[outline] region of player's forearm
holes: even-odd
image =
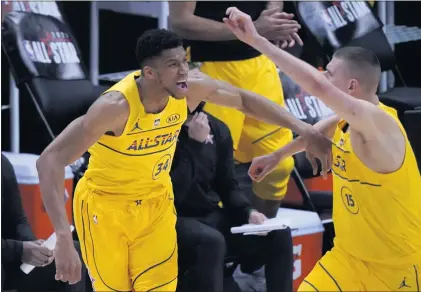
[[[306,144],[306,143],[302,137],[298,137],[283,147],[272,153],[272,155],[276,157],[276,159],[280,161],[288,157],[292,156],[305,150]]]
[[[302,137],[299,137],[294,140],[278,150],[272,153],[278,158],[276,159],[281,160],[298,153],[304,151],[306,147],[306,143]],[[322,134],[326,136],[327,138],[332,139],[337,125],[340,119],[336,114],[332,116],[327,118],[319,121],[313,127]]]
[[[278,66],[280,70],[286,74],[305,90],[311,94],[318,97],[320,99],[329,107],[343,118],[347,117],[352,109],[352,104],[347,100],[340,99],[332,93],[336,90],[322,74],[317,69],[303,61],[293,56],[281,49],[275,46],[264,38],[260,37],[251,45],[256,49],[270,58]]]
[[[240,94],[242,102],[242,107],[240,110],[244,112],[245,114],[267,123],[281,126],[290,129],[299,135],[303,135],[304,136],[312,130],[312,126],[298,119],[289,112],[284,108],[273,102],[264,97],[246,90],[240,90]]]
[[[52,223],[58,238],[63,238],[71,239],[71,233],[63,197],[64,195],[64,187],[65,165],[60,164],[60,162],[52,156],[48,154],[44,155],[41,155],[37,162],[37,168],[39,176],[41,193],[44,205]]]
[[[212,20],[189,14],[188,16],[182,17],[175,17],[170,19],[170,25],[171,29],[182,37],[189,40],[216,41],[222,41],[233,40],[237,38],[227,27],[224,23]]]

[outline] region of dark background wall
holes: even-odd
[[[399,44],[395,45],[395,55],[397,59],[398,65],[408,86],[421,87],[421,76],[420,72],[421,64],[421,40],[416,42],[412,42]],[[416,26],[421,27],[421,1],[395,1],[395,24],[397,25]]]
[[[100,53],[99,57],[100,61],[100,66],[99,70],[101,75],[102,74],[129,70],[137,68],[134,52],[137,38],[147,29],[156,28],[158,24],[156,18],[114,12],[106,10],[100,10],[99,20],[100,24]],[[90,22],[90,2],[61,2],[62,10],[66,17],[68,22],[72,28],[81,48],[85,62],[89,68]]]

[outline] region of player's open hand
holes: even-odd
[[[278,7],[274,7],[276,8],[267,9],[262,12],[259,17],[254,23],[254,24],[259,35],[271,41],[274,41],[276,45],[282,48],[292,47],[296,44],[302,46],[303,42],[297,33],[301,26],[297,21],[293,19],[294,15],[289,13],[281,12]]]
[[[322,175],[324,179],[327,179],[328,172],[331,168],[332,162],[332,141],[326,137],[316,130],[312,128],[308,134],[301,136],[307,142],[306,149],[306,156],[311,164],[313,170],[313,174],[316,175],[318,171],[318,166],[316,158],[320,160],[322,170],[320,174]]]
[[[58,238],[54,251],[56,271],[55,279],[64,282],[69,282],[69,284],[75,284],[81,280],[81,262],[78,254],[73,243],[73,241],[70,236],[69,238]]]
[[[267,9],[262,12],[259,17],[254,23],[258,34],[272,41],[284,41],[288,40],[291,35],[299,30],[301,26],[300,26],[296,20],[293,20],[294,15],[279,11],[279,7],[274,7],[276,8]]]
[[[238,39],[248,44],[250,44],[260,37],[252,20],[250,16],[241,11],[235,7],[229,7],[226,12],[227,17],[223,18],[224,23],[228,26],[231,31],[236,35]]]
[[[259,182],[263,180],[265,176],[274,170],[278,164],[279,164],[280,160],[276,155],[272,153],[273,154],[263,155],[265,156],[255,157],[252,161],[250,168],[249,166],[248,174],[253,181]]]

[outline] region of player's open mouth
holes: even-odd
[[[181,81],[176,83],[178,88],[184,91],[187,91],[188,88],[187,83],[186,81]]]

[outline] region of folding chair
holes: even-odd
[[[332,191],[323,191],[319,190],[309,191],[304,183],[304,179],[314,177],[311,166],[304,153],[299,153],[294,155],[295,165],[291,177],[294,181],[299,191],[303,202],[302,206],[292,205],[287,203],[282,206],[295,209],[300,209],[315,212],[319,215],[325,229],[323,236],[323,254],[332,248],[333,246],[334,233],[332,217],[333,205],[333,195]]]
[[[21,134],[22,148],[26,152],[39,154],[71,121],[85,113],[89,107],[108,87],[95,86],[89,81],[78,45],[70,29],[66,24],[55,17],[32,13],[13,11],[6,15],[2,29],[2,48],[6,54],[9,65],[17,86],[21,93],[28,95],[29,99],[21,98]]]

